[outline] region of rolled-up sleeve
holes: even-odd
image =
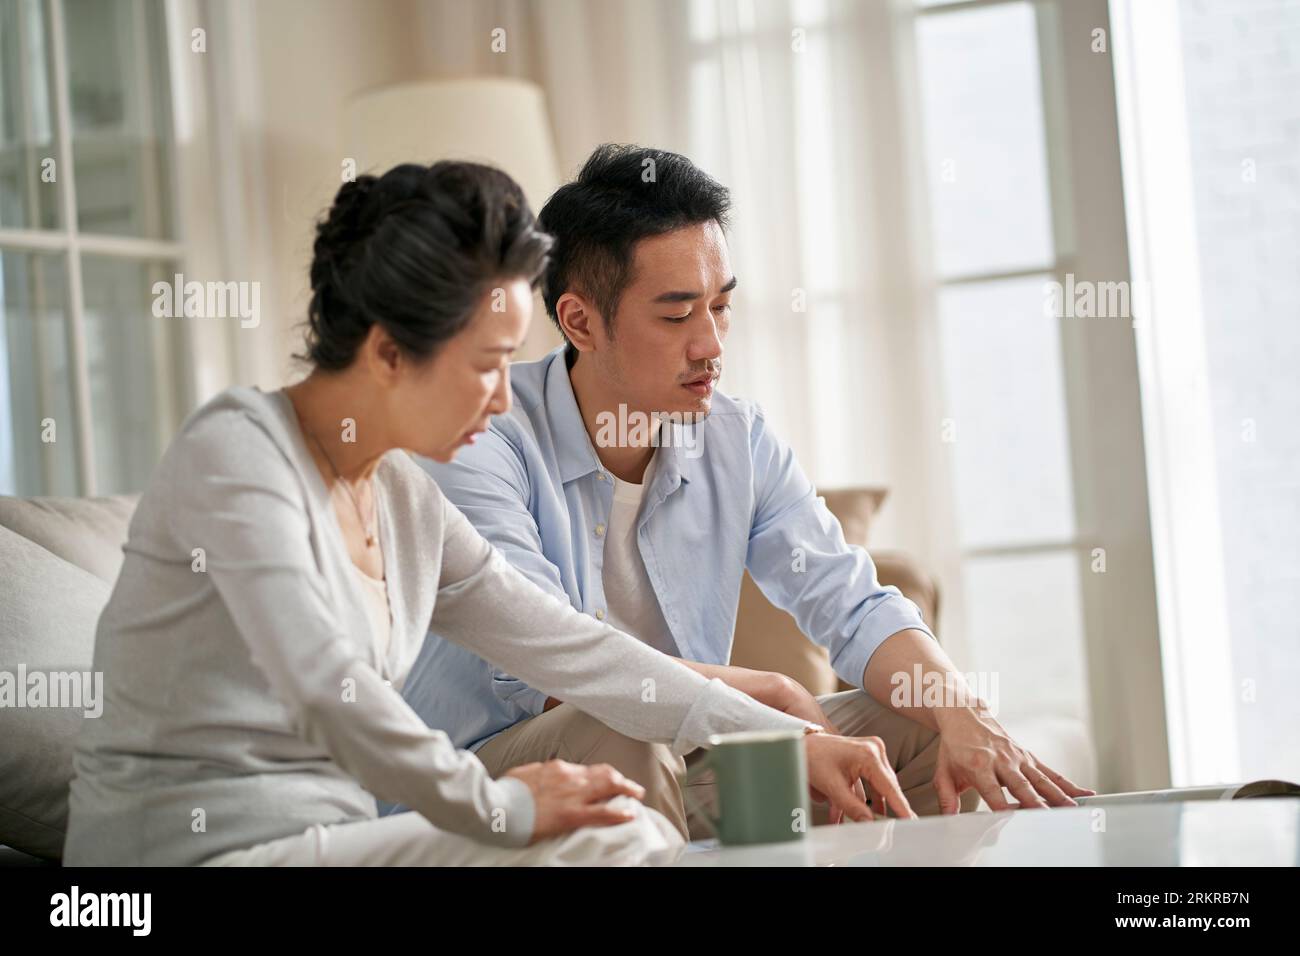
[[[866,665],[877,648],[899,630],[915,629],[934,637],[916,605],[894,587],[881,585],[872,559],[865,549],[846,543],[840,524],[815,491],[789,447],[768,428],[760,408],[756,408],[750,439],[753,466],[755,503],[747,551],[747,569],[768,600],[793,616],[803,633],[828,650],[830,662],[838,677],[861,689]]]

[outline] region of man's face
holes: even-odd
[[[736,280],[732,274],[724,234],[716,222],[710,221],[641,240],[635,245],[631,278],[619,301],[611,339],[603,322],[592,323],[595,350],[583,358],[592,361],[594,371],[631,411],[706,414],[710,411],[713,389],[721,370],[722,351],[730,320],[730,303]]]

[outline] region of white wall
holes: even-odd
[[[302,328],[310,295],[308,275],[315,220],[328,208],[343,179],[339,142],[343,103],[349,95],[370,87],[410,79],[418,75],[418,34],[412,28],[415,6],[407,0],[389,0],[379,3],[356,0],[271,0],[252,4],[263,157],[269,254],[255,265],[255,272],[270,279],[273,300],[263,302],[265,330],[259,347],[272,351],[267,386],[278,386],[300,375],[290,357],[302,347]]]

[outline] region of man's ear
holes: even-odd
[[[591,303],[581,295],[567,291],[556,303],[556,313],[559,323],[567,338],[578,352],[594,351],[593,325],[599,320],[599,315]]]

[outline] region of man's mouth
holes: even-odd
[[[706,397],[711,394],[716,380],[716,376],[710,373],[705,373],[683,384],[683,386],[691,391],[696,395],[702,397]]]

